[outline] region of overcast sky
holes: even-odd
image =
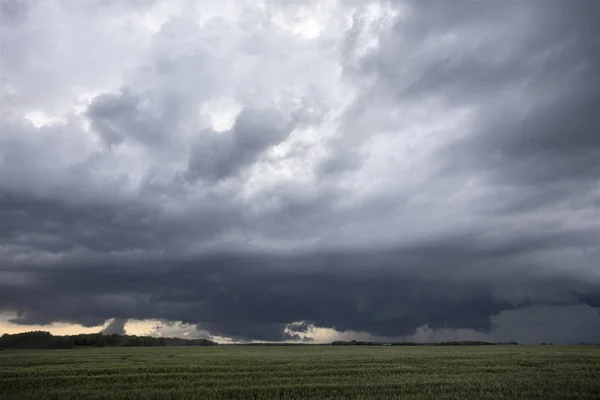
[[[218,338],[222,340],[332,340],[338,338],[396,338],[431,341],[453,339],[574,343],[600,340],[600,2],[595,0],[468,1],[248,0],[196,1],[0,0],[0,333],[44,329],[59,332],[98,331]]]

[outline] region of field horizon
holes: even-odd
[[[0,353],[0,390],[3,399],[157,399],[161,398],[180,399],[204,398],[217,399],[272,399],[314,398],[333,399],[356,398],[381,398],[436,399],[440,398],[533,399],[590,399],[600,397],[600,346],[550,346],[504,345],[500,346],[459,346],[455,347],[431,346],[402,347],[386,346],[249,346],[86,348],[55,350],[6,350]]]

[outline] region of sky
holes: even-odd
[[[572,343],[598,342],[600,335],[600,36],[600,2],[593,0],[466,1],[338,0],[168,0],[0,0],[0,334],[42,329],[56,333],[99,332],[214,338],[220,341],[465,340]]]

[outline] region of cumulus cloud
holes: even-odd
[[[600,298],[598,206],[600,202],[598,119],[594,106],[600,93],[597,6],[596,1],[524,3],[383,1],[265,2],[254,5],[232,0],[215,7],[213,2],[80,2],[3,0],[0,32],[2,95],[0,129],[0,312],[17,313],[12,323],[25,326],[58,322],[97,327],[114,318],[108,326],[123,332],[126,320],[161,320],[163,328],[237,340],[320,340],[334,336],[454,340],[445,338],[570,342],[588,341],[598,334]]]

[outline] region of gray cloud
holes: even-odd
[[[378,336],[397,336],[409,334],[422,325],[451,329],[467,328],[484,332],[492,330],[491,317],[506,311],[534,305],[566,305],[587,304],[598,307],[598,285],[568,275],[521,271],[530,265],[519,262],[519,252],[540,250],[538,243],[513,243],[500,250],[496,247],[475,251],[473,242],[466,237],[431,245],[420,249],[380,250],[376,252],[349,252],[277,257],[254,254],[216,255],[184,263],[163,261],[87,262],[84,269],[76,259],[67,266],[23,271],[21,267],[9,270],[16,275],[23,275],[21,286],[3,285],[1,303],[22,311],[17,319],[18,323],[48,323],[54,320],[79,322],[85,325],[96,325],[111,317],[140,319],[157,318],[195,324],[213,334],[246,339],[282,340],[287,322],[308,321],[317,326],[332,327],[338,330],[366,331]],[[504,271],[474,273],[475,269],[488,270],[499,264],[507,266]],[[37,302],[36,297],[52,293],[54,302]],[[555,240],[554,245],[567,245],[573,239],[569,236]]]
[[[138,114],[138,107],[140,103],[140,99],[127,91],[125,91],[119,95],[106,94],[96,97],[88,110],[89,115],[99,134],[105,143],[109,146],[117,145],[124,141],[126,136],[133,135],[142,131],[143,134],[160,138],[160,131],[152,135],[153,126],[151,121],[147,121],[146,126],[136,126],[136,122],[142,119]]]
[[[453,106],[464,105],[477,108],[478,113],[464,138],[441,149],[446,159],[440,168],[471,174],[482,169],[504,184],[521,183],[529,185],[559,184],[580,179],[593,180],[598,176],[598,137],[595,133],[598,121],[594,108],[600,83],[597,76],[599,43],[594,39],[600,30],[600,24],[592,17],[598,10],[595,2],[583,1],[567,6],[558,2],[536,2],[516,3],[509,6],[489,2],[481,4],[464,3],[450,10],[443,3],[429,2],[423,5],[410,2],[408,21],[401,20],[383,37],[379,50],[364,58],[361,73],[375,74],[377,81],[374,95],[390,95],[401,104],[433,96]],[[523,19],[535,15],[534,24],[521,23]],[[413,58],[414,63],[404,61]],[[405,51],[392,51],[401,48]]]
[[[0,10],[1,20],[5,23],[18,23],[26,19],[27,14],[28,10],[28,6],[27,2],[20,0],[9,0],[3,1],[0,5]]]
[[[120,319],[116,318],[112,320],[102,332],[104,334],[110,335],[111,334],[116,334],[123,335],[127,332],[125,330],[125,325],[128,321],[125,319]]]
[[[237,116],[234,126],[230,131],[218,133],[214,132],[206,132],[198,139],[193,148],[187,172],[187,177],[192,180],[203,178],[211,181],[225,178],[237,174],[242,167],[252,165],[264,150],[281,142],[286,139],[295,127],[296,121],[285,121],[276,112],[268,110],[257,110],[245,109]]]
[[[237,339],[304,340],[313,326],[382,337],[485,337],[499,340],[582,342],[598,334],[597,310],[600,305],[600,281],[597,276],[600,143],[594,105],[599,102],[597,5],[594,1],[509,3],[377,2],[368,5],[345,1],[327,8],[316,3],[267,5],[260,13],[232,0],[227,7],[186,7],[185,2],[161,2],[122,6],[61,7],[34,2],[21,12],[14,2],[2,3],[3,18],[18,11],[18,22],[2,26],[3,105],[0,132],[0,311],[16,313],[14,324],[47,324],[58,321],[94,326],[111,319],[116,329],[129,319],[156,319],[194,325],[202,333]],[[524,329],[524,321],[538,317],[545,328]],[[63,30],[44,22],[44,15],[62,22]],[[564,322],[552,324],[549,317],[556,310]],[[82,49],[102,41],[95,55]],[[48,50],[49,41],[64,45]]]

